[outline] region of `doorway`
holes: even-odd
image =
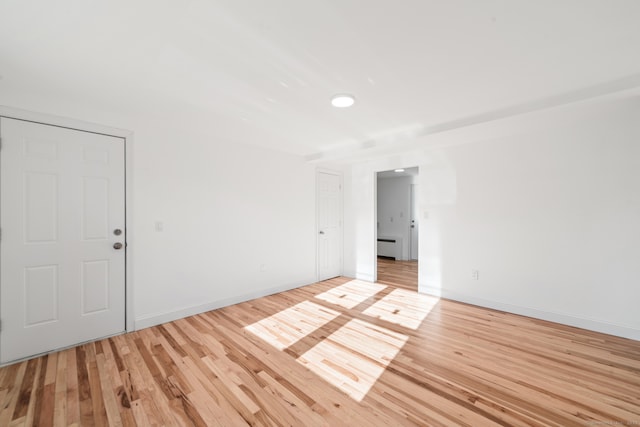
[[[376,247],[377,251],[376,263],[377,281],[383,283],[390,283],[416,291],[418,287],[418,229],[419,225],[416,202],[419,171],[418,167],[407,168],[378,172],[376,178]]]
[[[126,328],[126,297],[125,138],[12,118],[0,117],[2,148],[0,155],[0,216],[2,235],[0,242],[0,313],[2,317],[2,328],[0,332],[0,364],[124,332]]]

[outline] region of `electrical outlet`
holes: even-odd
[[[472,270],[471,275],[472,275],[472,279],[475,280],[479,280],[479,271],[477,270]]]

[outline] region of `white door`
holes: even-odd
[[[336,174],[321,172],[317,172],[317,212],[318,216],[317,221],[318,235],[317,246],[318,268],[318,280],[325,280],[342,274],[342,199],[341,176]]]
[[[0,342],[0,362],[6,362],[125,331],[125,226],[124,139],[7,118],[0,118],[1,149],[0,154],[0,315],[1,319]]]
[[[418,260],[418,216],[419,218],[418,211],[416,201],[416,196],[417,184],[411,184],[410,197],[410,260]]]

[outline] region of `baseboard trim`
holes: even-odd
[[[313,281],[305,283],[299,283],[269,288],[250,293],[209,302],[202,304],[182,308],[168,312],[156,313],[139,317],[135,321],[135,330],[139,330],[191,316],[213,310],[267,296],[297,288],[313,283]]]
[[[584,329],[639,341],[640,341],[640,330],[630,327],[566,314],[546,311],[530,307],[522,306],[475,297],[444,289],[426,286],[420,286],[419,292],[431,295],[483,307],[534,318]]]
[[[356,279],[362,280],[364,281],[373,282],[374,280],[374,276],[371,274],[359,272],[354,275]]]

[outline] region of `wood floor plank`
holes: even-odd
[[[54,382],[55,387],[54,392],[55,392],[54,401],[54,415],[53,424],[55,427],[66,425],[67,415],[67,357],[68,351],[62,351],[58,353],[58,357],[56,371],[56,376]]]
[[[135,342],[137,335],[132,334],[126,337],[129,351],[124,357],[125,362],[131,375],[131,384],[137,391],[136,395],[139,399],[150,425],[170,425],[176,422],[168,409],[167,400],[156,384],[152,380],[150,369],[145,363],[143,357],[137,350]]]
[[[103,399],[104,410],[107,417],[107,425],[114,426],[122,426],[123,422],[120,415],[120,411],[116,396],[113,392],[114,386],[112,380],[113,376],[111,376],[109,370],[107,362],[105,358],[105,354],[103,352],[96,355],[96,359],[97,379]]]
[[[27,362],[23,362],[18,365],[13,367],[6,367],[2,369],[10,369],[14,368],[15,375],[6,375],[6,387],[8,387],[0,413],[0,426],[8,425],[12,421],[15,408],[17,404],[24,377],[28,363]],[[9,378],[13,378],[13,382],[9,382]]]
[[[139,426],[189,425],[194,426],[360,426],[547,426],[640,425],[640,342],[417,294],[417,262],[378,259],[378,285],[341,277],[123,335],[114,337],[0,368],[0,426],[78,426],[82,425]]]
[[[27,422],[30,422],[34,425],[49,425],[52,418],[52,413],[49,413],[51,402],[48,402],[49,395],[45,394],[46,372],[49,362],[53,355],[47,355],[41,359],[40,370],[36,383],[36,387],[33,392],[33,396],[30,403],[27,418]],[[53,357],[57,357],[55,354]]]
[[[12,418],[12,421],[26,417],[28,411],[29,405],[33,403],[31,399],[35,386],[34,382],[36,381],[41,359],[32,359],[27,362],[26,372],[21,385],[17,401]]]

